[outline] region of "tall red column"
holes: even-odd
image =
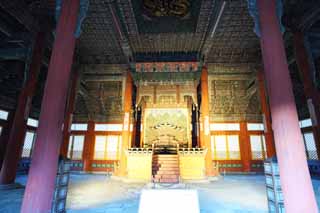
[[[200,147],[201,147],[200,132],[200,124],[199,113],[199,109],[197,106],[196,113],[196,126],[197,136],[196,134],[197,138],[197,146]]]
[[[144,127],[145,129],[144,119],[145,113],[146,103],[143,99],[141,105],[141,118],[140,133],[140,147],[143,148],[144,146]]]
[[[129,71],[127,71],[126,82],[125,87],[124,108],[123,130],[122,133],[122,143],[120,161],[120,165],[118,173],[119,176],[126,176],[127,164],[127,160],[125,152],[129,147],[130,141],[129,143],[130,133],[130,118],[132,103],[132,97],[133,81],[131,75]]]
[[[95,125],[94,121],[89,121],[88,124],[88,128],[87,132],[85,136],[84,149],[83,147],[84,152],[83,157],[83,162],[84,168],[83,166],[83,171],[89,172],[92,168],[91,165],[93,158],[94,154],[95,138],[95,132],[94,127],[95,129]]]
[[[8,141],[4,159],[0,174],[0,184],[12,184],[14,181],[16,176],[16,172],[21,155],[24,139],[26,133],[27,121],[32,105],[32,100],[36,87],[36,85],[42,62],[42,59],[45,47],[45,33],[38,33],[36,38],[36,42],[33,53],[32,60],[30,67],[29,77],[19,96],[19,97],[14,117]]]
[[[130,147],[136,147],[136,143],[137,127],[137,122],[138,124],[137,118],[136,116],[132,116],[132,129],[131,134]]]
[[[299,213],[303,212],[314,213],[318,212],[318,210],[308,168],[304,144],[298,121],[299,123],[287,62],[282,35],[280,30],[279,19],[276,13],[276,0],[257,0],[261,34],[261,44],[263,60],[265,68],[265,72],[268,85],[268,90],[272,120],[272,125],[275,138],[276,151],[279,165],[280,177],[284,198],[286,212],[295,213]]]
[[[67,106],[64,124],[63,129],[63,141],[60,149],[60,153],[63,157],[67,157],[68,152],[69,140],[71,128],[72,121],[73,117],[73,113],[75,108],[75,104],[77,92],[77,87],[78,83],[79,75],[77,71],[75,71],[72,76],[70,84],[71,84],[71,86],[69,92]]]
[[[304,36],[302,32],[296,31],[298,32],[294,32],[294,43],[296,60],[300,74],[303,84],[304,91],[308,106],[309,112],[312,122],[312,128],[314,136],[316,142],[318,157],[320,157],[320,100],[319,93],[312,79],[311,65],[309,62],[309,56],[305,44]]]
[[[260,100],[262,115],[263,113],[264,127],[264,134],[266,143],[267,155],[268,158],[273,157],[275,154],[275,148],[273,132],[272,128],[271,117],[269,106],[267,98],[265,82],[264,78],[264,74],[262,71],[258,72],[258,83]]]
[[[56,30],[56,37],[49,66],[47,79],[44,91],[39,122],[39,126],[37,132],[37,136],[30,170],[21,210],[22,213],[42,213],[51,211],[52,201],[55,187],[55,183],[60,146],[62,139],[62,134],[66,101],[68,90],[68,83],[72,65],[76,38],[74,36],[79,8],[79,0],[64,0],[62,6],[60,17]]]
[[[207,153],[205,158],[206,170],[206,175],[209,176],[215,175],[213,173],[212,153],[211,146],[210,130],[209,111],[209,105],[208,84],[208,71],[206,67],[203,67],[201,75],[201,120],[203,127],[202,131],[200,132],[201,136],[200,139],[202,139],[201,146],[207,148]]]
[[[247,126],[247,122],[242,122],[244,121],[240,122],[240,146],[241,152],[240,150],[241,155],[241,158],[243,166],[243,171],[246,172],[250,172],[251,165],[250,164],[251,157],[250,154],[251,153],[250,148],[250,140],[248,131]]]
[[[5,125],[3,125],[3,129],[1,133],[0,142],[0,172],[5,156],[5,154],[7,147],[10,135],[12,128],[15,112],[15,110],[13,110],[9,112],[9,115]],[[14,72],[22,73],[25,69],[25,62],[19,61],[15,61],[17,62],[13,63],[13,67],[10,67],[10,69],[14,69],[16,71]]]

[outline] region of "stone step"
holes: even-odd
[[[152,164],[153,166],[162,165],[179,165],[179,163],[177,162],[160,162],[162,163],[158,162],[160,163],[154,162]]]
[[[152,175],[179,175],[180,174],[179,171],[155,171],[157,172],[152,172]]]
[[[174,175],[179,175],[179,171],[177,170],[175,171],[153,171],[152,174],[155,175],[157,174],[160,175],[166,174],[171,175],[171,174]]]
[[[175,183],[179,182],[179,179],[177,178],[162,178],[160,179],[156,178],[152,180],[154,180],[154,182],[159,183]]]
[[[179,171],[181,169],[177,166],[161,166],[159,167],[152,167],[152,170],[175,170]]]
[[[155,169],[160,168],[179,168],[179,165],[171,164],[172,165],[165,164],[161,164],[163,165],[154,165],[151,167]]]
[[[155,170],[179,170],[179,166],[175,165],[162,165],[160,166],[153,166],[152,169]]]
[[[159,157],[155,157],[151,159],[156,160],[179,160],[179,158],[177,157],[167,157],[163,158]]]
[[[179,161],[177,160],[161,160],[159,161],[154,161],[151,163],[156,164],[179,164]]]
[[[178,163],[179,161],[174,159],[171,159],[167,160],[153,160],[153,163]]]
[[[153,162],[156,163],[160,163],[173,162],[177,162],[178,164],[179,160],[177,159],[154,159]]]
[[[175,163],[177,164],[170,163],[166,164],[162,163],[164,164],[155,164],[151,166],[156,167],[179,167],[179,164]]]
[[[180,159],[176,158],[153,158],[153,161],[177,161]]]
[[[178,157],[178,155],[170,155],[164,156],[158,155],[154,155],[153,158],[162,159],[175,158],[177,159]]]
[[[163,183],[175,183],[179,182],[179,172],[180,174],[179,166],[179,162],[178,155],[154,155],[153,157],[152,168],[152,172],[154,179],[153,177],[154,182]]]
[[[169,162],[167,163],[153,163],[152,166],[168,166],[166,165],[171,166],[178,166],[179,164],[177,162],[173,163],[174,162]]]
[[[174,175],[172,174],[165,174],[161,175],[157,174],[158,175],[154,175],[154,178],[159,179],[169,179],[167,178],[171,179],[169,178],[173,179],[172,178],[178,179],[180,177],[176,174]]]
[[[171,170],[171,169],[175,170],[179,170],[179,166],[173,165],[175,166],[171,166],[165,165],[167,166],[154,166],[153,165],[152,170]]]
[[[178,156],[171,156],[169,157],[153,157],[153,159],[179,159]]]

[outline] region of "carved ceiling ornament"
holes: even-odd
[[[143,0],[143,4],[144,14],[145,15],[149,17],[167,17],[167,16],[171,17],[186,18],[189,14],[191,3],[190,5],[190,0]]]

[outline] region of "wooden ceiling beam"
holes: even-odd
[[[123,77],[122,75],[116,75],[100,74],[91,74],[93,75],[89,74],[91,75],[84,75],[83,77],[83,81],[86,82],[112,82],[117,81],[121,82]]]
[[[12,16],[20,23],[29,31],[33,33],[37,32],[41,29],[40,28],[38,21],[32,16],[28,9],[28,7],[23,1],[19,0],[1,0],[0,3],[0,7]]]
[[[313,24],[320,20],[320,3],[319,3],[315,5],[312,5],[311,9],[309,10],[303,15],[299,24],[299,29],[302,29],[304,31],[308,30]]]
[[[131,67],[130,63],[133,62],[133,53],[128,39],[125,34],[123,29],[122,28],[120,20],[116,13],[113,3],[110,3],[109,6],[110,11],[113,22],[114,27],[119,39],[118,40],[124,54],[126,56],[127,64]]]
[[[10,33],[9,37],[1,40],[0,42],[0,46],[2,46],[8,44],[24,44],[31,42],[32,39],[29,33],[20,32],[18,33]],[[1,32],[1,28],[0,26],[0,30]],[[1,27],[1,23],[0,25]],[[23,45],[25,46],[27,45]]]
[[[27,56],[28,52],[28,49],[26,48],[11,48],[7,49],[0,49],[0,60],[25,60]]]
[[[13,31],[10,29],[9,28],[7,24],[8,23],[3,22],[5,21],[0,18],[0,32],[9,37],[13,34]]]

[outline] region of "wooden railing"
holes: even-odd
[[[152,163],[153,149],[147,148],[131,148],[126,151],[127,159],[127,178],[132,180],[139,181],[145,181],[147,182],[152,180]]]
[[[207,149],[203,148],[181,148],[177,147],[178,150],[179,160],[180,176],[182,180],[201,180],[206,178],[205,162],[205,158],[207,151]]]

